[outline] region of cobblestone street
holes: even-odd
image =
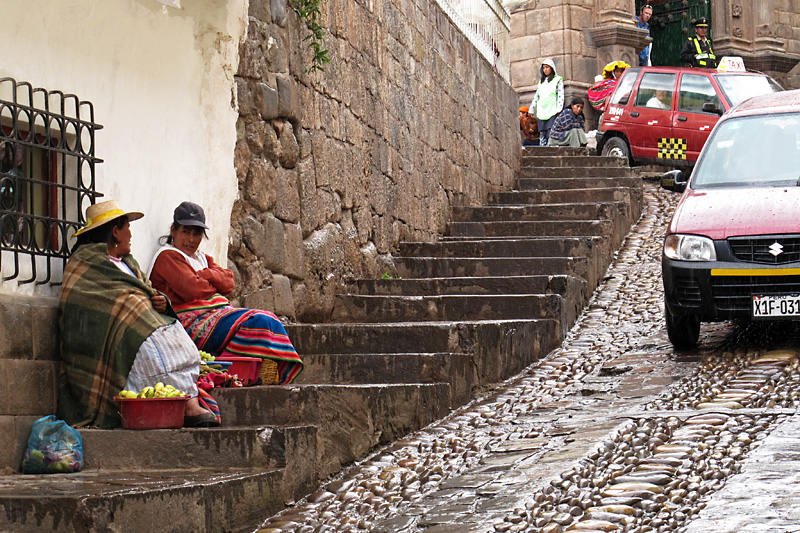
[[[267,520],[260,531],[411,531],[441,532],[526,531],[548,533],[567,531],[695,531],[795,531],[790,524],[800,522],[795,508],[800,494],[793,490],[776,499],[779,487],[796,486],[797,420],[792,416],[800,391],[800,353],[787,347],[797,346],[797,332],[790,326],[760,327],[728,323],[704,324],[699,349],[676,355],[664,330],[660,258],[663,234],[678,195],[661,190],[655,182],[645,184],[645,212],[624,243],[598,291],[559,349],[495,390],[431,426],[387,447],[351,468],[304,501]]]

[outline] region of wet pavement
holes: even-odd
[[[793,325],[704,324],[698,350],[676,354],[667,339],[663,321],[660,253],[665,227],[678,196],[647,182],[645,189],[646,211],[625,242],[597,292],[560,349],[486,395],[431,426],[385,448],[351,468],[304,501],[265,521],[260,531],[297,531],[454,532],[525,531],[547,533],[578,531],[672,532],[797,531],[800,489],[784,487],[800,478],[800,441],[794,438],[800,421],[794,415],[800,387],[800,334]]]

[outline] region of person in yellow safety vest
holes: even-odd
[[[545,59],[540,67],[541,77],[536,92],[529,108],[537,121],[540,139],[540,146],[547,146],[547,141],[551,127],[555,117],[564,107],[564,87],[563,78],[556,73],[555,65],[552,59]]]
[[[704,17],[700,17],[694,22],[696,36],[685,41],[681,52],[681,59],[683,63],[693,67],[716,68],[717,64],[716,58],[714,54],[711,40],[706,38],[708,30],[708,20]]]

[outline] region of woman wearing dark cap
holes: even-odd
[[[554,146],[582,147],[587,145],[588,141],[584,131],[585,123],[583,112],[584,104],[582,98],[576,97],[571,101],[570,106],[561,111],[557,116],[552,127],[550,137],[551,141],[549,145]]]
[[[199,205],[184,201],[175,209],[169,235],[165,243],[156,253],[150,275],[154,287],[168,295],[182,324],[198,348],[212,354],[258,357],[272,361],[278,366],[273,381],[279,384],[291,383],[302,369],[302,362],[293,346],[283,325],[275,315],[267,311],[232,307],[225,296],[233,291],[234,285],[232,272],[217,265],[212,257],[199,251],[199,246],[208,228],[203,210]]]
[[[143,213],[123,211],[113,200],[91,205],[86,212],[86,225],[75,233],[77,240],[65,269],[60,300],[61,364],[57,415],[72,425],[112,428],[120,425],[119,413],[112,399],[122,390],[140,391],[159,382],[171,385],[189,394],[183,425],[193,427],[219,426],[218,418],[199,404],[196,382],[199,374],[200,357],[198,351],[177,320],[177,316],[164,295],[154,290],[131,254],[130,222],[142,217]]]

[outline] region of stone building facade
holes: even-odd
[[[379,277],[393,272],[391,252],[401,240],[431,240],[443,232],[453,204],[475,204],[485,200],[488,191],[511,187],[519,166],[520,153],[515,91],[493,70],[432,0],[401,0],[377,3],[364,0],[331,0],[323,3],[330,62],[318,76],[306,72],[312,58],[303,40],[308,31],[284,0],[250,0],[247,37],[241,48],[237,85],[239,115],[235,162],[240,192],[231,217],[228,265],[236,272],[236,300],[248,306],[275,310],[278,314],[305,320],[326,320],[334,298],[348,280],[359,277]]]
[[[567,97],[586,96],[586,91],[605,64],[615,60],[622,60],[632,65],[638,64],[637,53],[648,44],[647,31],[636,28],[633,19],[642,2],[633,0],[525,0],[506,3],[511,13],[511,80],[520,97],[520,105],[528,105],[535,91],[541,63],[545,58],[552,58],[559,72],[564,78]],[[770,0],[755,2],[736,0],[692,0],[681,5],[695,4],[710,15],[711,29],[709,36],[714,39],[716,56],[733,55],[743,57],[748,68],[767,72],[787,88],[800,88],[800,72],[797,67],[800,55],[800,6],[789,0]],[[648,3],[663,4],[669,0],[655,0]],[[690,27],[692,22],[688,17],[683,26]],[[690,36],[684,29],[684,36]]]

